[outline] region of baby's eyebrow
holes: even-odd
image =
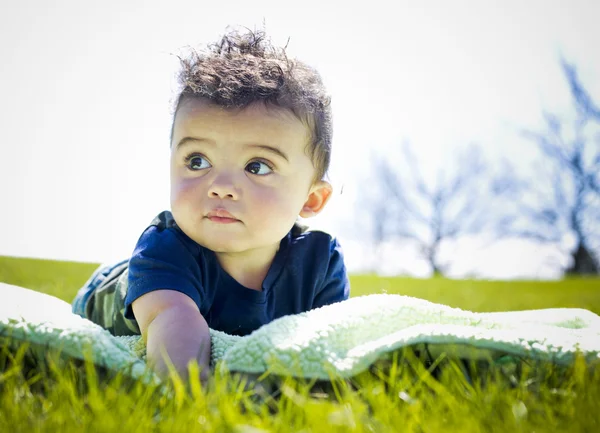
[[[287,161],[289,162],[289,159],[285,153],[279,149],[275,147],[270,146],[261,144],[251,144],[247,146],[253,148],[260,148],[275,154],[281,157]]]
[[[206,139],[205,138],[191,137],[188,136],[183,138],[177,143],[176,147],[177,149],[182,146],[188,143],[193,142],[197,142],[212,143],[212,140]]]
[[[288,156],[282,151],[276,147],[271,146],[263,144],[249,144],[248,147],[253,148],[259,148],[275,154],[281,157],[289,162]],[[194,137],[190,137],[188,136],[183,138],[177,143],[176,148],[177,149],[189,143],[195,142],[204,143],[214,144],[214,141],[206,138]]]

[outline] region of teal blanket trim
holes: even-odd
[[[364,371],[377,361],[404,347],[426,348],[435,359],[442,354],[465,359],[497,360],[506,356],[545,361],[565,365],[572,364],[577,354],[581,354],[590,365],[595,366],[600,360],[600,316],[583,309],[565,308],[493,313],[476,313],[401,295],[375,294],[355,298],[300,314],[280,318],[243,337],[233,336],[211,330],[213,367],[218,364],[224,370],[258,374],[268,371],[277,374],[326,380],[335,377],[348,378]],[[53,297],[19,287],[0,283],[0,336],[11,348],[27,342],[44,350],[59,349],[65,356],[83,359],[86,348],[91,348],[91,356],[96,364],[117,371],[125,371],[135,378],[147,373],[144,345],[140,337],[115,337],[95,324],[71,313],[70,304]]]

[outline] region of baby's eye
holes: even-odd
[[[195,154],[193,154],[186,157],[186,165],[192,170],[200,170],[205,169],[211,167],[210,163],[208,161],[205,157]]]
[[[253,161],[249,163],[248,164],[245,169],[249,172],[256,175],[265,175],[269,174],[273,171],[271,167],[267,164],[265,162],[259,161]]]

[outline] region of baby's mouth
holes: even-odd
[[[207,220],[208,219],[212,222],[224,224],[239,222],[240,220],[226,210],[224,209],[216,209],[209,212],[206,216]]]

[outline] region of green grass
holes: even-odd
[[[352,296],[357,296],[372,293],[394,293],[412,296],[468,310],[482,312],[568,307],[573,308],[586,308],[600,315],[600,278],[573,278],[557,281],[499,281],[453,280],[440,277],[424,280],[408,278],[384,278],[366,275],[351,277]]]
[[[474,431],[539,432],[560,431],[587,432],[600,431],[600,371],[588,369],[581,359],[570,368],[557,368],[550,365],[523,364],[519,369],[484,364],[465,366],[455,360],[440,359],[432,365],[422,362],[407,350],[350,380],[315,384],[284,378],[268,378],[259,385],[242,376],[216,375],[204,389],[195,380],[185,385],[174,378],[164,390],[96,371],[89,365],[67,364],[51,356],[47,365],[32,365],[25,350],[10,354],[3,347],[0,354],[0,432],[37,431],[124,431],[137,432],[160,431],[256,432],[271,431],[381,432],[390,431],[423,432]],[[582,307],[600,313],[600,279],[573,279],[557,282],[508,282],[456,281],[439,278],[424,280],[405,278],[379,278],[372,276],[352,276],[353,296],[370,293],[401,293],[476,311],[493,311],[557,307]],[[69,301],[98,265],[0,257],[0,281],[35,289]],[[465,378],[465,367],[471,373],[472,383]]]

